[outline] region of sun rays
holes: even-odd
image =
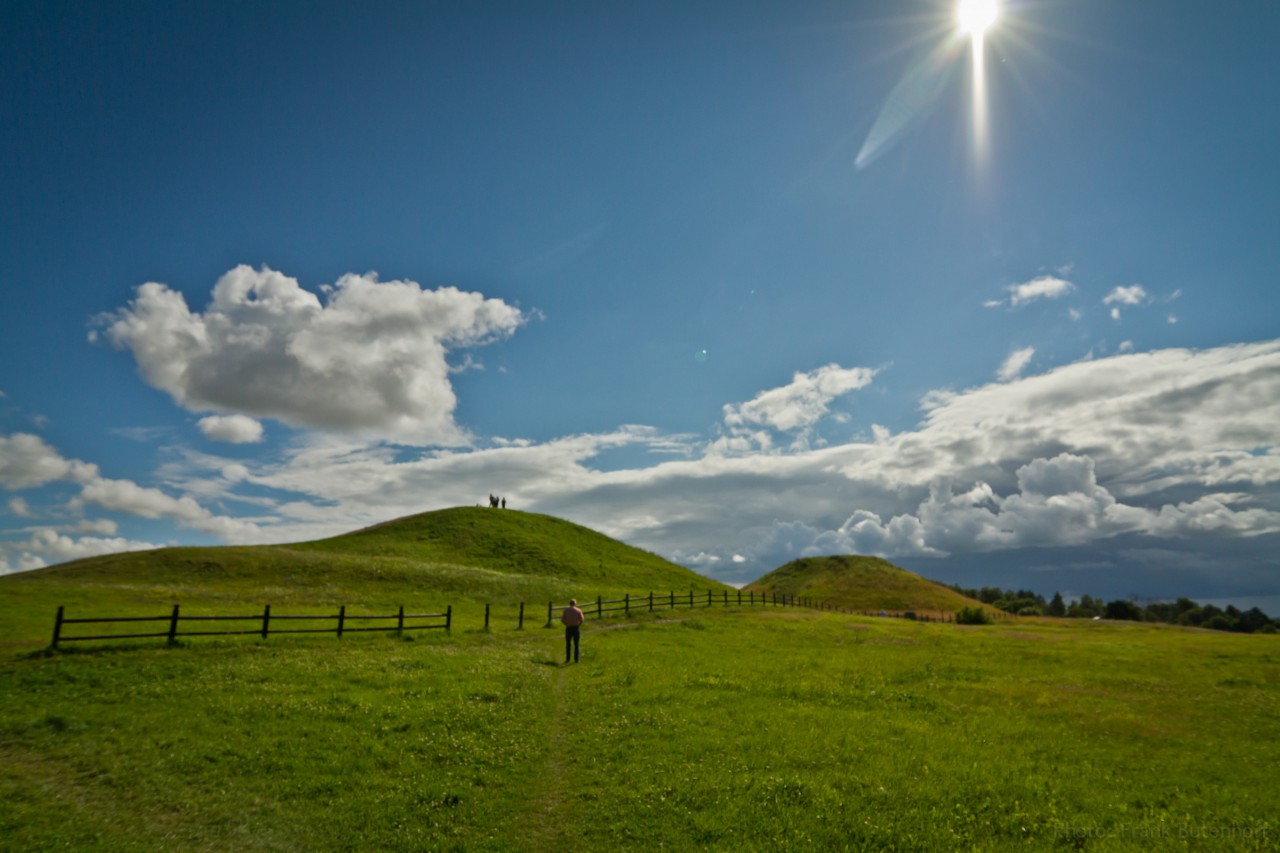
[[[932,50],[916,61],[890,93],[855,160],[856,168],[863,169],[892,147],[905,132],[933,109],[954,74],[965,38],[970,42],[972,77],[972,128],[975,159],[980,164],[986,160],[988,145],[988,105],[985,69],[985,42],[1000,20],[1000,6],[998,0],[962,0],[954,7],[954,26],[942,27]]]
[[[957,9],[957,23],[962,33],[970,36],[971,46],[972,70],[973,136],[975,156],[980,164],[986,161],[988,142],[987,90],[985,72],[984,45],[986,34],[997,22],[999,15],[998,0],[960,0]]]

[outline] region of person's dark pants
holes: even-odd
[[[568,663],[570,659],[570,650],[572,646],[572,656],[575,663],[579,661],[580,630],[580,626],[566,626],[565,640],[566,644],[565,659],[565,663]]]

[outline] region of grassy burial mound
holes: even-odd
[[[854,555],[838,555],[797,559],[777,569],[749,585],[746,589],[811,599],[838,607],[860,611],[918,612],[923,613],[954,612],[966,607],[988,608],[983,604],[941,584],[894,565],[880,558]]]
[[[472,566],[506,574],[554,578],[585,589],[648,591],[720,588],[724,586],[649,552],[625,544],[585,527],[551,516],[508,510],[460,507],[406,517],[330,539],[297,546],[303,550],[334,554],[383,555],[414,559],[424,563]]]
[[[69,615],[154,615],[175,603],[218,614],[271,605],[285,613],[348,605],[362,611],[393,613],[398,605],[429,608],[484,603],[512,607],[522,601],[536,605],[573,596],[584,598],[648,592],[721,590],[727,587],[659,557],[568,521],[538,514],[482,508],[454,508],[411,516],[329,539],[284,545],[170,548],[102,556],[0,578],[0,630],[23,644],[47,642],[56,607],[66,605]]]

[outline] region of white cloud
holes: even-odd
[[[1010,285],[1005,289],[1010,293],[1006,304],[1015,308],[1043,299],[1058,299],[1073,293],[1076,289],[1073,283],[1063,278],[1045,275],[1020,284]],[[1005,304],[1004,300],[994,300],[985,303],[989,308]]]
[[[1102,300],[1103,304],[1113,306],[1109,312],[1112,319],[1117,321],[1121,319],[1120,305],[1131,306],[1141,305],[1150,301],[1150,297],[1143,286],[1136,284],[1131,286],[1117,286]]]
[[[872,426],[869,438],[818,449],[771,441],[776,433],[804,433],[830,414],[831,400],[871,381],[874,370],[829,366],[726,409],[725,435],[712,442],[635,425],[541,443],[509,439],[484,448],[418,451],[325,434],[310,434],[270,462],[189,453],[163,471],[162,483],[182,497],[127,481],[91,478],[78,501],[148,518],[165,519],[236,542],[306,540],[425,510],[481,503],[489,493],[506,495],[511,507],[562,516],[644,548],[745,579],[807,554],[849,551],[895,557],[994,552],[1014,548],[1086,545],[1120,537],[1146,537],[1154,547],[1175,547],[1178,538],[1241,539],[1280,532],[1280,340],[1199,350],[1178,349],[1113,355],[969,389],[927,395],[919,425],[896,432]],[[267,517],[253,521],[214,515],[206,506],[236,500],[265,504]],[[659,461],[644,467],[601,470],[595,457],[623,448]],[[70,469],[65,460],[37,476],[10,456],[8,482],[43,482]],[[39,440],[25,444],[43,460],[62,458]],[[203,481],[206,493],[183,484]]]
[[[32,488],[56,481],[86,482],[97,475],[96,466],[64,458],[35,434],[17,433],[9,436],[0,435],[0,487],[12,490]]]
[[[8,509],[11,514],[20,518],[30,518],[33,514],[26,500],[20,497],[15,496],[8,501]]]
[[[209,439],[231,443],[257,443],[263,440],[263,428],[261,422],[239,414],[226,416],[209,416],[201,419],[197,424],[202,433]]]
[[[0,544],[0,573],[29,570],[67,561],[127,551],[148,550],[161,547],[152,543],[115,537],[107,538],[91,536],[71,537],[50,528],[42,528],[33,532],[30,538],[24,542]]]
[[[114,536],[118,531],[118,525],[115,521],[108,519],[83,519],[77,523],[75,529],[77,533],[90,534],[109,536]]]
[[[132,481],[98,478],[84,485],[73,507],[92,504],[111,510],[142,518],[174,520],[186,527],[215,535],[232,542],[254,541],[263,535],[257,525],[251,522],[213,514],[189,496],[175,498],[157,489],[140,486]]]
[[[797,556],[841,550],[896,556],[984,552],[1008,548],[1085,544],[1128,534],[1154,537],[1259,535],[1280,529],[1280,518],[1266,502],[1249,504],[1238,496],[1250,490],[1276,490],[1280,472],[1280,341],[1199,351],[1177,350],[1121,355],[1068,365],[1040,375],[930,397],[920,426],[894,434],[880,427],[869,441],[817,449],[787,450],[744,440],[742,455],[722,454],[714,443],[698,456],[698,439],[636,426],[538,444],[523,442],[477,450],[430,452],[411,459],[389,447],[318,437],[297,446],[279,464],[250,466],[246,478],[257,486],[298,496],[278,505],[259,535],[274,541],[306,539],[432,508],[480,503],[489,492],[505,494],[511,506],[565,517],[648,549],[724,572],[761,573]],[[730,407],[742,423],[787,424],[803,429],[822,407],[800,408],[809,415],[788,415],[788,393],[775,405]],[[621,446],[652,451],[663,461],[648,467],[603,471],[591,465],[595,456]],[[226,460],[208,459],[207,470],[220,477]],[[811,377],[784,387],[807,387]]]
[[[843,368],[834,363],[807,373],[796,372],[788,385],[762,392],[749,402],[724,406],[725,422],[733,427],[748,424],[763,425],[782,432],[809,427],[827,414],[829,405],[836,397],[869,385],[876,371],[865,368]]]
[[[325,290],[325,302],[279,271],[241,266],[226,273],[217,283],[204,313],[190,312],[183,295],[160,283],[142,284],[128,307],[97,318],[110,342],[133,353],[143,378],[190,410],[273,418],[292,425],[394,439],[405,443],[459,445],[469,438],[452,418],[456,406],[447,358],[451,350],[482,345],[512,334],[527,318],[519,310],[498,300],[448,287],[426,291],[413,281],[379,282],[375,275],[346,275]]]
[[[1143,286],[1136,284],[1131,286],[1116,286],[1103,300],[1103,304],[1138,305],[1142,304],[1148,300],[1148,294]]]
[[[1012,351],[1002,364],[997,372],[998,378],[1002,381],[1008,381],[1019,376],[1029,364],[1035,353],[1035,347],[1028,347]]]
[[[774,439],[767,430],[798,433],[793,439],[793,448],[807,447],[811,437],[810,429],[830,413],[830,405],[836,398],[870,384],[878,371],[861,367],[845,368],[837,364],[830,364],[807,373],[797,372],[789,384],[762,392],[748,402],[724,405],[723,410],[727,434],[711,444],[716,453],[738,453],[772,448]]]

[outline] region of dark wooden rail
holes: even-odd
[[[349,614],[344,604],[336,614],[275,614],[267,604],[259,615],[183,615],[175,604],[170,614],[158,616],[68,618],[62,605],[58,608],[51,646],[55,648],[64,642],[164,638],[172,645],[179,637],[257,635],[265,639],[272,634],[335,633],[339,639],[346,633],[394,630],[398,632],[440,629],[451,632],[453,620],[452,604],[442,613],[406,613],[402,605],[395,614]],[[588,618],[602,619],[609,615],[719,606],[802,608],[853,615],[892,617],[931,622],[954,622],[954,614],[948,612],[898,611],[863,611],[840,607],[814,599],[779,594],[737,590],[700,592],[624,594],[623,598],[583,600],[578,604]],[[66,626],[100,624],[149,624],[155,625],[155,630],[126,633],[67,635]],[[546,627],[551,628],[558,612],[569,605],[548,600]],[[519,602],[517,629],[524,629],[525,603]],[[484,604],[484,630],[490,630],[491,604]],[[241,623],[244,627],[214,628],[215,623]],[[1014,618],[998,613],[997,618]]]
[[[165,616],[68,618],[62,605],[58,607],[52,644],[55,649],[60,643],[73,641],[166,638],[171,645],[179,637],[210,636],[259,635],[265,639],[271,634],[334,633],[340,639],[344,633],[394,630],[399,633],[406,631],[440,629],[450,632],[452,624],[452,605],[443,613],[406,613],[402,605],[396,614],[347,614],[345,605],[341,606],[337,614],[302,615],[296,614],[272,614],[270,605],[266,605],[261,614],[245,615],[181,615],[179,605],[174,605],[171,613]],[[65,629],[67,625],[120,624],[127,623],[164,623],[164,629],[144,632],[77,635],[67,635]],[[254,627],[239,629],[182,629],[183,624],[199,624],[222,623],[251,623]],[[280,627],[280,623],[309,623],[313,624],[329,622],[337,624],[316,627]],[[368,622],[379,622],[384,624],[369,626]]]

